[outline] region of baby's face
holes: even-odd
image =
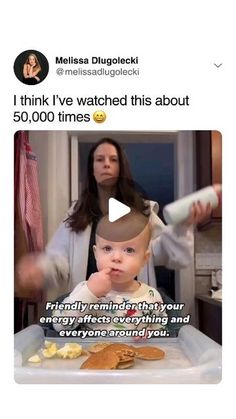
[[[149,252],[147,249],[147,241],[144,236],[145,232],[143,232],[138,236],[131,240],[123,242],[113,242],[106,240],[99,236],[96,236],[96,245],[94,250],[98,269],[99,271],[105,268],[111,268],[111,278],[112,282],[121,283],[133,280],[137,276],[149,257]]]

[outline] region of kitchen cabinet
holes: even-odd
[[[197,189],[200,189],[215,183],[222,184],[222,134],[218,131],[196,131],[196,177]],[[220,223],[222,220],[222,206],[220,203],[219,207],[213,210],[210,217],[203,223],[198,226],[200,230],[207,227],[210,227],[212,223]]]
[[[198,314],[199,328],[200,331],[215,341],[220,344],[222,344],[222,302],[214,299],[207,295],[197,295],[196,297]]]

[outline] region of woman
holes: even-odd
[[[40,81],[40,78],[38,76],[41,70],[41,67],[38,60],[37,56],[34,54],[30,54],[27,59],[23,67],[23,81],[24,83],[29,85],[36,84]]]
[[[187,223],[176,226],[165,226],[157,215],[158,211],[158,204],[154,202],[145,200],[135,189],[126,157],[119,144],[109,138],[103,138],[93,147],[89,154],[87,172],[87,183],[79,201],[69,211],[68,216],[60,226],[47,246],[45,253],[38,256],[26,256],[20,263],[18,269],[20,283],[23,287],[42,288],[45,283],[55,286],[66,283],[65,293],[71,291],[78,283],[88,279],[91,274],[97,270],[93,252],[93,245],[95,241],[95,231],[97,223],[102,214],[107,213],[109,198],[113,197],[126,204],[150,216],[154,231],[151,244],[151,257],[140,274],[142,281],[156,288],[156,282],[154,266],[161,265],[171,268],[182,268],[187,266],[192,258],[193,236],[189,226],[200,221],[211,212],[211,206],[204,207],[199,203],[193,205]]]

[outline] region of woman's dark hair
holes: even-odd
[[[94,153],[98,146],[105,143],[113,145],[116,148],[119,160],[119,169],[120,167],[119,175],[116,186],[116,199],[138,211],[139,211],[146,215],[149,215],[149,204],[145,203],[144,197],[137,190],[130,171],[128,161],[124,151],[117,142],[109,138],[103,138],[92,147],[89,153],[87,165],[87,174],[85,187],[80,198],[75,205],[73,212],[65,221],[72,231],[78,232],[85,229],[90,223],[97,222],[103,215],[99,206],[99,202],[97,184],[93,173]]]

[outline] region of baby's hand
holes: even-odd
[[[88,280],[87,285],[90,291],[98,298],[106,295],[111,289],[111,279],[110,275],[111,271],[111,268],[106,268],[98,272],[97,272],[91,275]]]
[[[148,335],[147,329],[145,329],[145,335],[143,336],[139,336],[133,337],[134,342],[135,341],[146,340]]]

